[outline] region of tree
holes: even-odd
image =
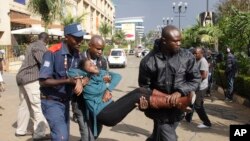
[[[112,29],[111,25],[105,22],[102,22],[100,28],[99,26],[99,31],[104,38],[105,42],[106,41],[106,37],[111,33]]]
[[[121,30],[116,30],[114,36],[113,34],[112,40],[115,44],[119,45],[123,45],[127,44],[126,40],[125,39],[126,35],[125,32],[124,32]]]
[[[70,13],[68,13],[67,16],[63,17],[61,22],[64,26],[68,25],[72,23],[82,23],[82,22],[87,14],[88,13],[83,13],[82,15],[78,16],[72,16],[72,14]]]
[[[65,5],[65,4],[64,0],[29,0],[28,6],[28,10],[33,13],[36,14],[40,15],[42,20],[43,21],[45,25],[45,29],[47,30],[48,29],[48,25],[52,23],[54,20],[59,19],[62,17],[62,10]]]

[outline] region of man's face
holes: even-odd
[[[100,40],[96,40],[96,41],[89,43],[89,51],[92,58],[100,58],[98,57],[102,56],[104,47],[105,47],[104,43]]]
[[[181,33],[177,30],[171,30],[169,35],[171,36],[167,37],[162,37],[163,45],[164,50],[168,50],[171,53],[177,53],[179,51],[181,44]]]
[[[193,55],[195,56],[196,60],[200,60],[203,56],[202,52],[199,50],[194,50]]]
[[[67,44],[72,48],[78,50],[80,49],[80,46],[83,40],[83,37],[77,37],[70,35],[68,35],[67,38]]]

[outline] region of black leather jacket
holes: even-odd
[[[189,51],[184,49],[180,49],[178,53],[174,55],[165,54],[160,51],[160,46],[156,43],[153,50],[146,56],[142,60],[140,64],[139,75],[139,86],[142,87],[150,88],[151,90],[156,89],[166,93],[171,94],[177,91],[181,93],[182,95],[186,95],[192,91],[194,91],[197,89],[201,79],[199,71],[195,63],[195,57]],[[149,110],[145,111],[147,116],[153,119],[161,119],[165,120],[166,118],[169,122],[173,122],[181,120],[182,112],[174,107],[173,109]]]

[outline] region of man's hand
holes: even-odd
[[[75,83],[74,93],[78,96],[82,93],[83,89],[83,87],[82,83],[81,78],[77,78],[79,79],[76,79],[76,85]]]
[[[170,103],[170,105],[174,107],[177,106],[177,99],[181,97],[181,93],[177,92],[175,92],[171,94],[168,100],[168,103]]]
[[[105,102],[106,102],[112,98],[112,95],[110,91],[108,90],[106,90],[105,94],[104,94],[102,99],[104,103]]]

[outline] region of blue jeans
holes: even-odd
[[[226,99],[227,98],[232,100],[233,99],[233,95],[234,83],[235,74],[228,74],[227,76],[226,74],[227,82],[227,89],[225,97],[226,95]]]
[[[50,127],[51,133],[52,141],[69,141],[69,101],[65,102],[61,102],[53,100],[42,99],[41,102],[42,110],[44,115],[47,120]]]

